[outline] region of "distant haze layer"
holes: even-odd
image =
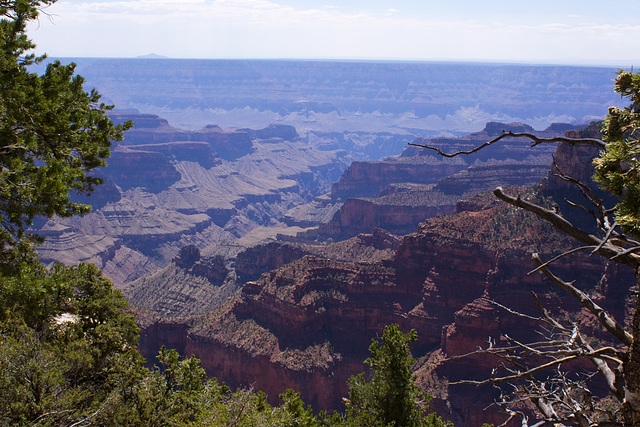
[[[147,58],[113,59],[63,58],[63,62],[75,61],[78,65],[77,71],[87,79],[87,88],[96,87],[107,102],[115,104],[118,109],[135,109],[141,112],[161,115],[178,127],[196,129],[212,124],[228,127],[260,127],[275,123],[294,125],[301,135],[311,132],[383,132],[433,135],[477,131],[488,121],[525,122],[537,129],[543,129],[553,122],[583,122],[595,117],[603,117],[610,105],[620,104],[620,98],[612,91],[615,68],[463,63],[250,60],[200,60]]]

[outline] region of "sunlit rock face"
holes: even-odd
[[[52,219],[47,229],[48,240],[40,249],[46,263],[56,261],[72,265],[81,262],[95,262],[118,286],[168,265],[182,247],[193,244],[203,248],[220,241],[237,239],[257,228],[268,226],[287,227],[280,222],[285,212],[328,191],[330,184],[342,171],[347,164],[339,150],[317,150],[299,137],[294,127],[283,125],[269,126],[263,129],[223,129],[217,126],[208,126],[198,131],[189,131],[173,127],[164,119],[150,114],[112,113],[115,123],[134,122],[134,127],[125,134],[125,140],[113,146],[107,166],[94,172],[106,182],[96,190],[95,197],[74,196],[74,201],[91,204],[94,211],[82,217]],[[42,227],[46,221],[38,221],[34,228]],[[57,227],[68,231],[53,233]]]
[[[156,149],[146,148],[153,151],[166,151],[160,144],[179,142],[204,142],[208,144],[213,152],[222,159],[233,160],[248,154],[252,147],[252,133],[257,133],[261,131],[253,131],[246,129],[223,129],[215,125],[208,125],[198,131],[190,131],[176,128],[170,125],[166,119],[150,114],[142,114],[120,113],[115,112],[108,115],[114,123],[119,124],[129,121],[133,121],[133,127],[125,133],[125,137],[121,144],[126,146],[145,145],[156,145]],[[295,130],[272,127],[263,131],[266,137],[256,136],[261,139],[266,139],[278,135],[278,131],[292,140],[298,136]],[[182,147],[182,150],[172,150],[176,152],[185,151],[193,147]]]
[[[331,198],[333,202],[342,204],[332,218],[319,226],[318,235],[335,239],[350,237],[379,227],[400,236],[412,232],[422,220],[438,215],[452,213],[457,202],[466,197],[501,186],[515,185],[528,186],[536,184],[549,173],[553,145],[549,144],[532,153],[528,140],[508,137],[471,156],[460,156],[449,159],[433,156],[434,151],[422,147],[408,146],[401,156],[373,162],[353,162],[345,171],[338,182],[332,185]],[[531,126],[520,123],[495,123],[491,122],[480,132],[457,138],[417,138],[413,143],[435,147],[446,153],[470,151],[504,132],[527,133],[543,138],[558,136],[566,126],[559,124],[554,125],[543,131],[535,131]]]

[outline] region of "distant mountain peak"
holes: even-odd
[[[168,58],[168,57],[160,55],[153,53],[149,53],[149,54],[137,56],[136,58],[147,59],[164,59]]]

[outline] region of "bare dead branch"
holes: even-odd
[[[543,268],[560,259],[571,254],[584,250],[591,249],[595,248],[595,246],[582,246],[565,252],[559,255],[544,263],[527,273],[527,276],[531,275],[536,272]]]
[[[611,260],[615,260],[617,257],[629,254],[635,251],[640,250],[640,246],[635,246],[630,248],[629,248],[616,255],[611,258]]]
[[[576,179],[565,174],[558,166],[556,160],[554,155],[552,164],[554,168],[557,172],[556,176],[563,180],[572,184],[576,186],[584,197],[595,207],[598,208],[600,215],[604,215],[604,201],[598,197],[592,189],[587,185]]]
[[[611,235],[614,231],[615,227],[618,225],[616,221],[614,223],[605,234],[604,238],[600,244],[592,251],[591,255],[592,255],[598,252],[606,242],[610,239]]]
[[[514,367],[514,370],[503,364],[498,367],[510,374],[520,376],[527,372],[528,368],[522,363],[528,355],[556,360],[562,357],[581,355],[590,359],[596,368],[603,376],[612,395],[621,402],[624,400],[624,383],[622,375],[622,361],[625,353],[611,347],[600,349],[596,352],[581,335],[577,323],[568,328],[553,318],[541,304],[536,294],[531,292],[532,297],[542,316],[538,318],[518,312],[489,299],[483,298],[490,303],[504,309],[510,313],[527,319],[539,321],[548,324],[551,328],[544,340],[532,343],[524,344],[508,336],[504,336],[512,345],[496,347],[490,337],[488,348],[478,350],[462,355],[449,357],[450,360],[481,354],[489,354]],[[496,367],[492,373],[491,378],[496,378]],[[467,383],[465,381],[451,382],[451,384]],[[556,334],[559,339],[555,339]],[[613,367],[608,365],[613,363]]]
[[[530,293],[534,300],[535,305],[542,314],[546,322],[554,328],[560,330],[567,329],[550,315],[546,309],[542,306],[536,293],[532,291]]]
[[[460,155],[467,155],[475,153],[505,138],[526,138],[532,140],[531,147],[546,143],[566,142],[571,145],[589,145],[598,147],[604,149],[607,145],[602,141],[597,139],[587,138],[578,139],[563,137],[542,138],[530,133],[515,133],[508,131],[509,132],[504,132],[497,137],[490,140],[468,151],[462,151],[451,153],[445,153],[436,147],[421,144],[409,143],[408,145],[415,146],[435,151],[440,155],[444,157],[451,158]]]
[[[512,314],[514,314],[520,317],[526,318],[532,320],[539,321],[543,320],[541,318],[537,317],[530,316],[516,311],[497,302],[489,298],[483,297],[481,299],[490,303],[491,304],[496,306]]]
[[[579,208],[585,211],[591,215],[599,224],[598,219],[595,213],[592,209],[587,208],[587,207],[580,204],[574,202],[566,198],[563,198],[564,202],[571,206]]]
[[[544,309],[536,296],[532,293],[542,317],[526,315],[489,300],[493,304],[516,316],[541,322],[545,328],[539,332],[544,340],[527,344],[504,334],[500,340],[507,345],[497,346],[490,337],[488,348],[451,358],[465,357],[475,354],[489,354],[502,360],[500,365],[493,369],[490,378],[481,381],[463,380],[451,384],[502,384],[500,400],[494,403],[509,415],[505,425],[517,417],[521,417],[523,427],[529,426],[526,414],[514,408],[526,401],[536,406],[543,419],[534,421],[534,426],[553,425],[574,425],[587,427],[619,425],[620,410],[611,411],[606,407],[598,405],[586,382],[598,373],[602,374],[612,395],[623,403],[626,391],[622,368],[626,352],[613,347],[593,348],[581,335],[578,323],[557,321]],[[510,197],[499,187],[493,192],[497,198],[515,207],[529,211],[585,245],[566,252],[544,263],[535,255],[537,267],[531,273],[541,271],[554,283],[575,298],[596,317],[603,326],[626,346],[630,346],[633,339],[607,312],[571,282],[562,281],[549,271],[548,266],[559,259],[580,251],[587,250],[638,270],[640,262],[640,243],[625,236],[610,217],[616,210],[604,207],[604,202],[589,186],[563,173],[557,165],[554,157],[553,164],[559,178],[575,186],[588,202],[585,206],[566,200],[570,205],[583,209],[592,216],[600,233],[592,234],[566,219],[556,210],[546,208],[518,197]],[[533,146],[545,143],[564,142],[570,145],[592,145],[605,150],[606,144],[599,139],[541,138],[529,133],[504,133],[470,150],[446,153],[436,147],[414,143],[410,145],[432,150],[447,158],[475,153],[506,138],[528,138]],[[569,375],[561,370],[562,364],[584,358],[590,359],[598,371]],[[514,388],[511,394],[503,393],[505,383]],[[550,369],[556,370],[555,374],[544,377]]]
[[[556,285],[579,301],[583,307],[587,308],[611,334],[620,340],[624,345],[631,346],[634,337],[621,326],[601,307],[597,304],[583,292],[574,286],[572,282],[566,282],[556,276],[547,269],[537,254],[532,254],[532,261],[537,265],[545,276]]]
[[[591,245],[596,246],[601,244],[602,240],[598,237],[586,232],[572,223],[568,221],[556,212],[525,200],[520,197],[513,197],[506,194],[500,186],[492,192],[497,198],[515,207],[521,208],[531,212],[550,223],[553,227],[566,234],[587,245]],[[611,260],[615,256],[617,262],[630,266],[636,270],[640,265],[640,256],[630,253],[622,255],[625,249],[610,242],[605,242],[597,253]]]

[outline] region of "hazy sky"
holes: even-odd
[[[30,35],[38,45],[38,52],[56,56],[85,56],[130,57],[152,53],[175,58],[254,58],[455,60],[612,65],[626,68],[640,64],[640,0],[541,0],[531,1],[509,0],[395,0],[391,1],[377,0],[60,0],[44,11],[50,16],[42,15],[38,24],[30,27]]]

